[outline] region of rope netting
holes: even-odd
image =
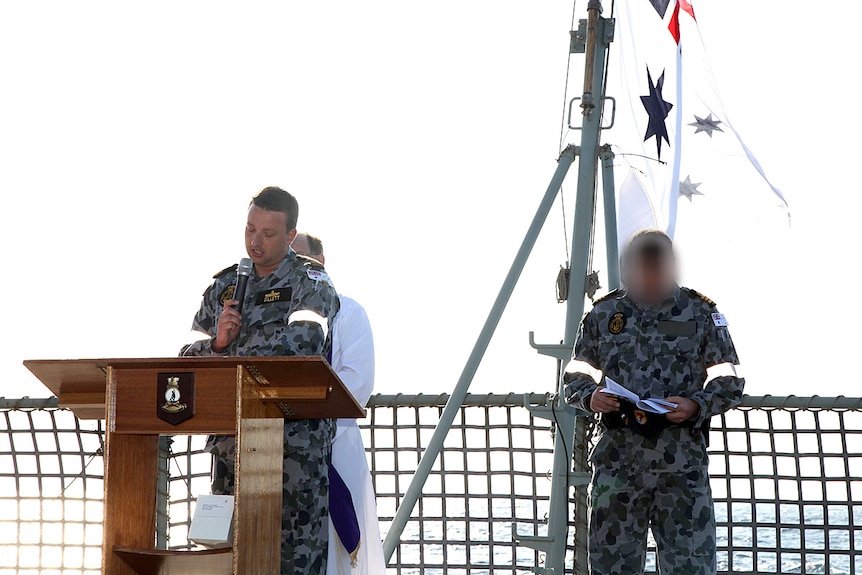
[[[862,435],[862,412],[820,409],[771,409],[736,409],[714,420],[711,438],[711,473],[718,527],[720,569],[732,572],[784,573],[862,573]]]
[[[0,574],[100,573],[102,528],[103,468],[102,462],[103,430],[100,421],[80,421],[67,411],[52,409],[2,409],[0,413]]]
[[[744,406],[714,419],[710,445],[712,482],[718,519],[719,571],[730,573],[862,573],[862,469],[862,400],[839,398],[764,398],[747,398]],[[542,559],[540,554],[513,541],[512,526],[525,535],[545,535],[553,455],[552,424],[533,415],[523,404],[545,404],[546,395],[470,395],[458,415],[390,565],[390,574],[452,574],[529,573]],[[101,422],[83,421],[43,400],[4,400],[0,405],[0,574],[99,574],[101,550],[102,430]],[[377,493],[381,526],[384,536],[448,396],[373,396],[362,431]],[[186,536],[195,496],[209,492],[210,456],[203,452],[203,436],[177,436],[170,439],[168,512],[165,544],[176,549],[188,546]],[[650,554],[647,568],[654,569],[654,554]],[[571,524],[570,542],[578,526]]]

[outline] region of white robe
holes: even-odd
[[[360,530],[360,544],[355,568],[351,566],[351,559],[338,537],[331,522],[329,524],[329,543],[327,575],[383,575],[386,570],[378,521],[375,495],[365,451],[356,419],[339,419],[332,450],[332,463],[351,493]],[[365,406],[373,390],[374,372],[374,349],[371,328],[365,311],[356,301],[340,295],[341,307],[334,321],[332,349],[332,367],[361,406]]]

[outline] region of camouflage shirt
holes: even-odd
[[[221,353],[213,352],[210,346],[212,339],[205,339],[187,346],[181,354],[186,356],[211,355],[325,356],[329,345],[326,330],[321,326],[320,317],[331,323],[340,307],[338,297],[320,263],[315,260],[299,256],[291,249],[276,270],[263,278],[253,273],[248,282],[242,310],[242,326],[236,339]],[[201,307],[193,320],[193,330],[215,337],[219,317],[226,301],[232,299],[237,277],[236,265],[217,274],[214,282],[204,293]]]
[[[631,390],[642,398],[676,396],[689,398],[699,404],[699,412],[690,423],[697,429],[712,417],[737,405],[742,399],[744,380],[734,373],[738,358],[724,319],[711,300],[691,289],[677,288],[671,298],[655,306],[643,307],[631,300],[624,291],[618,290],[596,301],[593,308],[582,321],[575,345],[573,361],[564,377],[566,400],[572,405],[588,411],[590,398],[598,386],[592,375],[580,368],[584,363]],[[686,436],[683,429],[672,427],[663,432],[664,441]],[[624,430],[610,430],[620,437],[631,437],[631,443],[651,442]],[[709,367],[724,372],[708,376]]]
[[[335,290],[319,262],[296,254],[292,249],[274,272],[262,277],[253,272],[247,284],[242,311],[242,323],[239,334],[223,352],[214,352],[211,348],[212,339],[216,336],[218,319],[226,301],[233,299],[237,275],[237,265],[216,274],[214,283],[205,291],[200,309],[195,316],[192,329],[211,337],[186,346],[181,352],[181,356],[217,355],[326,356],[330,345],[327,331],[321,323],[331,324],[339,308],[339,301]],[[307,446],[328,446],[335,428],[332,420],[321,420],[325,424],[308,420],[286,420],[285,425],[294,428],[298,443]],[[208,451],[224,440],[232,444],[235,438],[225,436],[209,436],[207,443]]]

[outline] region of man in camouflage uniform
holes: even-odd
[[[269,187],[260,192],[250,203],[245,234],[246,250],[255,268],[248,281],[241,315],[237,310],[234,292],[237,276],[237,265],[216,274],[214,283],[204,293],[202,305],[194,319],[193,329],[210,337],[186,347],[182,355],[252,355],[305,356],[326,355],[329,347],[328,326],[338,311],[338,297],[321,264],[315,260],[298,255],[289,247],[296,234],[298,206],[293,196],[279,188]],[[323,575],[326,571],[328,532],[328,464],[335,427],[331,419],[285,420],[284,447],[281,575]],[[214,456],[212,492],[216,494],[233,494],[236,443],[234,435],[208,437],[207,448]]]
[[[636,234],[624,250],[621,270],[627,291],[618,290],[595,302],[594,307],[583,319],[574,350],[574,357],[564,376],[566,398],[569,404],[601,416],[596,440],[590,455],[592,474],[589,502],[589,564],[593,575],[625,575],[644,571],[647,530],[651,528],[657,543],[660,574],[712,574],[716,573],[715,529],[706,447],[709,419],[737,405],[742,399],[744,380],[736,374],[737,355],[727,329],[727,323],[712,301],[695,291],[677,286],[671,240],[662,232],[649,230]],[[606,376],[644,398],[663,398],[678,405],[666,415],[646,414],[610,394],[600,392]],[[639,428],[650,415],[649,433]]]

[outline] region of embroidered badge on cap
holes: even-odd
[[[717,313],[711,313],[711,317],[716,327],[727,327],[728,323],[726,319],[723,314],[715,312]]]
[[[610,333],[615,335],[621,333],[625,327],[626,323],[626,318],[622,312],[617,312],[613,314],[609,321],[608,326]]]
[[[235,285],[232,284],[223,290],[219,297],[219,304],[223,306],[228,301],[234,298],[235,289]]]
[[[307,271],[307,276],[311,279],[317,282],[322,281],[329,282],[329,277],[327,273],[320,270],[312,269],[309,268]]]

